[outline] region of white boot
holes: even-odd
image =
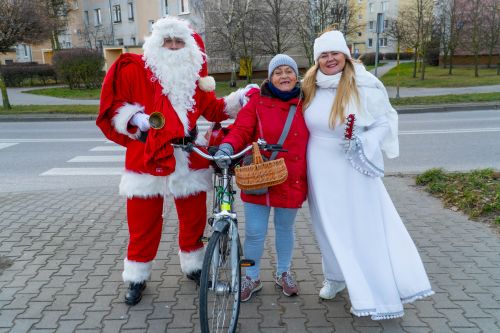
[[[320,298],[330,300],[328,299],[333,299],[336,295],[338,293],[346,288],[346,286],[345,282],[341,281],[337,281],[329,280],[325,279],[323,282],[323,286],[319,292],[319,296]]]

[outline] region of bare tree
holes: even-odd
[[[490,0],[485,4],[486,10],[485,8],[484,27],[484,39],[488,53],[488,60],[487,67],[490,69],[493,61],[493,56],[495,51],[500,58],[500,0]],[[497,66],[500,66],[500,59],[497,63]]]
[[[310,65],[314,62],[312,51],[312,46],[315,38],[323,31],[334,28],[343,32],[347,39],[356,35],[359,30],[364,29],[364,24],[360,21],[356,19],[361,9],[355,2],[342,0],[308,0],[306,1],[298,1],[298,8],[297,12],[301,14],[297,17],[299,21],[296,30],[299,36]]]
[[[256,52],[259,48],[259,44],[257,38],[257,34],[260,28],[259,19],[260,12],[257,8],[253,7],[249,9],[246,19],[242,21],[241,38],[241,56],[244,60],[246,78],[248,83],[251,83],[252,79],[254,62],[256,61]]]
[[[437,4],[439,13],[438,18],[440,34],[440,41],[443,58],[443,68],[449,67],[448,75],[452,75],[453,65],[453,58],[460,41],[460,37],[462,33],[464,25],[462,14],[460,10],[460,6],[457,4],[457,0],[440,0]]]
[[[100,41],[105,45],[112,44],[113,38],[112,34],[107,27],[102,25],[96,26],[92,26],[87,23],[85,23],[82,29],[78,32],[79,39],[83,41],[87,48],[94,49],[96,50],[101,48]]]
[[[274,54],[284,53],[292,47],[293,47],[295,36],[296,14],[298,14],[293,10],[295,2],[292,0],[262,0],[258,8],[261,10],[261,21],[262,26],[259,32],[258,37],[261,47],[261,51],[266,54],[276,55]]]
[[[397,18],[393,18],[389,20],[389,26],[387,30],[386,28],[385,34],[390,37],[396,41],[397,66],[396,67],[397,76],[396,85],[396,98],[399,98],[399,87],[400,61],[400,53],[401,47],[408,47],[412,45],[408,37],[410,35],[411,27],[408,22],[401,17]]]
[[[464,18],[465,26],[465,33],[461,46],[473,54],[474,62],[474,69],[475,77],[479,77],[479,55],[485,45],[483,33],[484,33],[484,18],[485,14],[483,4],[481,0],[469,0],[463,2],[463,10],[465,14]]]
[[[67,20],[68,8],[67,0],[41,0],[44,5],[44,13],[48,18],[47,24],[47,28],[51,30],[51,34],[50,38],[53,51],[61,49],[59,38],[60,34],[66,31],[67,24]]]
[[[249,0],[219,0],[212,1],[205,5],[207,10],[207,26],[211,36],[211,47],[228,52],[231,63],[231,75],[230,86],[236,86],[236,70],[238,64],[240,53],[243,23],[248,17],[253,1]]]
[[[38,41],[47,38],[51,31],[47,29],[48,26],[47,17],[43,15],[44,11],[41,2],[32,0],[0,0],[0,52],[5,53],[11,50],[13,46],[19,43],[29,43]],[[0,71],[0,89],[2,93],[3,106],[6,110],[11,108],[4,80]]]

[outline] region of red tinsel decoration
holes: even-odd
[[[354,127],[355,119],[355,115],[353,114],[349,114],[346,118],[346,123],[344,137],[346,140],[350,140],[352,138]]]

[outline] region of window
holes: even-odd
[[[152,27],[154,23],[154,20],[149,20],[148,23],[148,31],[151,32],[152,32]]]
[[[114,5],[113,8],[113,21],[116,23],[121,22],[121,10],[120,5]]]
[[[362,33],[360,32],[357,33],[359,38],[360,37],[362,36]]]
[[[116,44],[120,46],[124,45],[124,42],[122,38],[117,38],[116,40]]]
[[[164,0],[164,14],[167,15],[169,14],[168,5],[168,0]]]
[[[362,15],[360,13],[358,16],[358,20],[361,20],[362,19]]]
[[[27,57],[28,55],[28,46],[26,44],[22,44],[22,52],[24,57]]]
[[[101,11],[99,7],[98,9],[94,9],[95,23],[96,27],[97,26],[102,24]]]
[[[374,21],[369,21],[369,29],[372,30],[373,30],[374,26]]]
[[[384,28],[386,28],[386,30],[389,26],[388,20],[384,20]]]
[[[387,46],[387,38],[380,38],[379,41],[379,45],[383,47]]]
[[[373,3],[369,3],[369,12],[372,13],[373,13]]]
[[[133,21],[134,19],[134,12],[133,3],[129,2],[128,5],[128,19]]]
[[[189,13],[189,4],[188,6],[189,1],[187,0],[179,0],[179,4],[180,12],[181,14],[185,14]]]
[[[136,38],[135,37],[131,37],[131,45],[136,45]]]
[[[75,10],[79,9],[78,0],[74,0],[73,3],[73,9]]]
[[[372,38],[369,38],[368,41],[368,47],[372,47],[373,43],[373,42]]]
[[[384,12],[386,11],[388,6],[388,2],[386,1],[382,1],[381,6],[381,11]]]
[[[96,43],[97,48],[102,50],[103,48],[103,40],[97,40],[97,45]]]
[[[87,27],[89,24],[89,13],[88,11],[84,11],[84,23]]]

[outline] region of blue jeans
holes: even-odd
[[[264,248],[264,244],[267,233],[271,207],[244,202],[245,218],[245,230],[244,257],[255,261],[255,266],[246,268],[246,275],[255,280],[259,279],[260,263]],[[284,208],[278,208],[274,207],[275,243],[277,255],[277,268],[276,272],[278,276],[290,269],[293,252],[295,236],[294,224],[298,209]]]

